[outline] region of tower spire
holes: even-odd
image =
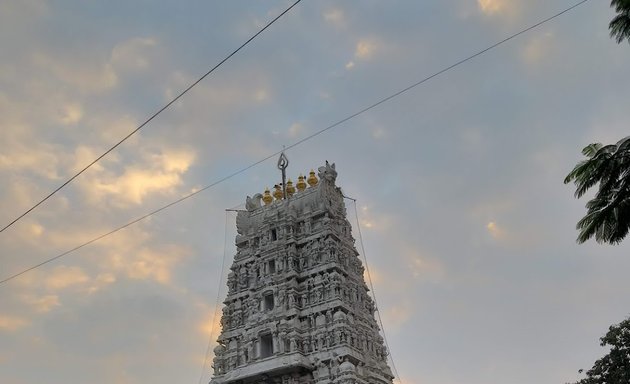
[[[282,178],[282,185],[283,199],[287,199],[286,182],[286,168],[288,167],[289,161],[283,150],[281,153],[277,163],[277,167],[281,170]]]

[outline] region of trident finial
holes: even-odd
[[[287,198],[286,185],[286,168],[288,167],[289,161],[285,154],[283,149],[278,160],[277,167],[281,170],[282,174],[282,184],[283,198],[285,199]]]

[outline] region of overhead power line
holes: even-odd
[[[384,325],[381,316],[381,311],[377,300],[375,291],[369,268],[368,260],[363,241],[360,222],[357,207],[357,200],[353,198],[344,195],[344,198],[351,200],[353,204],[357,226],[357,230],[361,249],[365,264],[365,269],[368,279],[373,300],[376,308],[376,312],[383,336],[384,342],[389,354],[391,361],[393,370],[398,382],[402,384],[402,379],[399,374],[395,364],[393,354],[387,338]]]
[[[69,250],[13,275],[0,280],[0,284],[5,283],[34,269],[61,258],[73,252],[121,230],[175,205],[240,174],[278,155],[283,151],[291,149],[344,123],[349,120],[393,99],[398,96],[466,62],[537,27],[554,19],[585,3],[590,0],[583,0],[514,34],[453,64],[418,81],[336,122],[316,132],[301,139],[281,150],[275,152],[210,184],[183,197],[112,230]]]
[[[177,101],[189,91],[213,72],[238,52],[279,19],[303,0],[297,0],[267,24],[231,53],[191,84],[165,105],[153,114],[135,129],[82,169],[42,199],[12,221],[0,229],[0,233],[10,227],[50,198],[80,175],[107,155],[132,136]]]
[[[206,376],[208,372],[208,368],[211,364],[210,358],[211,354],[211,348],[214,342],[214,336],[216,320],[218,318],[220,309],[220,299],[222,291],[223,281],[224,274],[227,256],[228,232],[228,222],[229,212],[236,211],[233,209],[226,209],[226,215],[224,233],[224,246],[223,257],[219,274],[216,300],[215,301],[214,311],[211,322],[209,339],[200,377],[198,384],[203,384]]]

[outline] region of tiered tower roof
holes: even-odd
[[[222,330],[215,351],[213,384],[275,383],[280,384],[351,384],[391,384],[393,376],[387,364],[387,352],[374,317],[375,307],[363,278],[364,269],[354,244],[341,190],[335,184],[337,174],[334,164],[319,168],[319,181],[313,172],[308,179],[309,187],[304,186],[304,178],[298,179],[297,192],[276,194],[276,199],[262,204],[263,195],[258,194],[246,201],[246,211],[240,211],[237,216],[236,254],[228,278],[228,292],[221,321]]]

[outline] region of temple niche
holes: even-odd
[[[214,353],[212,384],[248,384],[253,383],[286,384],[392,384],[393,376],[387,364],[387,352],[374,317],[375,307],[363,278],[364,269],[354,244],[341,190],[335,185],[337,174],[334,164],[325,163],[316,176],[312,170],[307,177],[300,176],[296,185],[289,181],[263,193],[246,198],[246,209],[237,214],[236,254],[227,279],[228,293],[225,300],[221,320],[222,329]]]

